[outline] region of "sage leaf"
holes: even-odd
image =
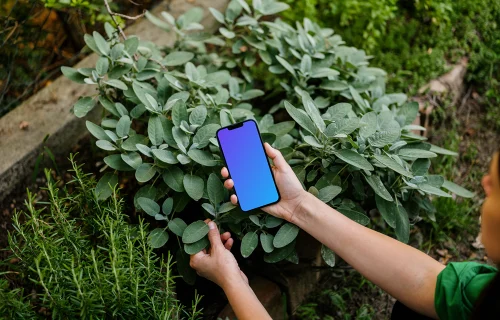
[[[87,115],[87,113],[91,111],[95,106],[95,101],[90,97],[83,97],[76,102],[73,108],[73,111],[76,117],[81,118]]]
[[[264,223],[267,228],[274,228],[280,225],[284,222],[284,220],[273,216],[271,215],[267,215],[265,219],[265,223]]]
[[[301,127],[309,132],[314,135],[316,134],[316,128],[314,124],[307,114],[303,111],[294,107],[287,101],[285,101],[284,104],[286,109],[288,113],[296,123],[298,123]]]
[[[165,169],[165,171],[162,176],[163,179],[166,184],[172,189],[177,192],[183,192],[185,191],[183,185],[183,178],[184,174],[181,169],[176,166],[169,166],[169,167]]]
[[[130,127],[132,122],[131,121],[129,116],[127,115],[125,115],[121,117],[116,126],[116,132],[118,136],[118,137],[122,138],[128,135],[129,133]]]
[[[182,237],[183,234],[187,226],[187,225],[182,219],[178,218],[174,218],[168,222],[168,228],[176,235]]]
[[[263,249],[266,253],[268,253],[272,252],[275,248],[273,244],[273,242],[274,236],[271,234],[267,234],[261,233],[260,235],[260,239],[261,245]]]
[[[345,207],[340,207],[336,209],[344,215],[350,219],[364,226],[366,226],[370,221],[369,217],[362,213]]]
[[[384,199],[377,195],[375,197],[377,209],[386,223],[392,228],[396,228],[396,214],[398,214],[397,206],[394,201],[391,202]]]
[[[326,126],[320,114],[319,110],[316,106],[311,98],[308,94],[304,94],[302,97],[303,104],[306,111],[306,112],[316,126],[321,132],[325,131]]]
[[[397,214],[395,215],[396,219],[396,226],[395,230],[396,236],[398,240],[404,243],[408,243],[409,239],[410,231],[409,218],[407,213],[403,206],[399,205],[397,205]]]
[[[110,140],[110,139],[103,129],[99,126],[89,121],[86,121],[86,126],[90,133],[96,138],[100,140]]]
[[[116,146],[110,142],[106,140],[97,140],[96,142],[96,146],[103,150],[112,151],[116,150]]]
[[[154,156],[159,160],[165,163],[171,164],[175,164],[179,162],[175,156],[170,150],[162,149],[154,149],[152,150],[151,150]]]
[[[199,220],[192,223],[186,227],[183,233],[182,238],[183,243],[192,243],[196,242],[200,240],[207,235],[209,231],[209,227],[208,226],[204,221]]]
[[[93,33],[93,38],[95,42],[95,44],[97,48],[102,55],[109,55],[110,51],[110,47],[106,40],[102,37],[102,35],[95,31]]]
[[[372,164],[368,162],[368,160],[358,153],[352,150],[348,149],[342,149],[333,152],[335,156],[345,162],[358,168],[370,171],[374,170]]]
[[[248,232],[243,238],[241,244],[240,250],[243,257],[247,258],[251,255],[258,245],[258,236],[256,232]]]
[[[140,208],[149,215],[154,217],[155,215],[160,213],[160,206],[153,200],[145,197],[141,197],[137,199]]]
[[[189,144],[189,136],[181,129],[177,127],[173,127],[175,128],[172,128],[172,134],[177,147],[184,153],[188,152],[187,151],[187,148]]]
[[[97,60],[96,65],[96,70],[99,75],[104,76],[108,71],[109,66],[109,62],[108,58],[105,57],[101,57]]]
[[[176,66],[183,65],[188,62],[192,60],[194,58],[194,54],[191,52],[180,51],[176,51],[168,54],[163,60],[163,64],[166,66]]]
[[[212,204],[208,203],[203,203],[202,206],[210,215],[215,216],[216,216],[216,212],[214,206]]]
[[[225,18],[223,14],[219,11],[216,9],[210,7],[209,10],[214,17],[219,23],[224,24],[225,24]]]
[[[431,161],[428,159],[418,159],[414,161],[412,165],[412,171],[415,176],[422,176],[426,175],[431,165]]]
[[[425,150],[419,149],[415,149],[403,148],[398,151],[398,155],[402,157],[411,158],[424,158],[424,159],[437,157],[437,154],[433,152]]]
[[[198,146],[198,148],[202,148],[206,147],[209,143],[211,138],[214,138],[218,129],[221,128],[218,124],[209,124],[207,125],[202,127],[198,129],[193,139],[193,143],[196,143]]]
[[[153,248],[159,248],[163,246],[168,242],[169,236],[167,232],[161,228],[157,228],[153,230],[149,233],[148,240],[148,244]]]
[[[173,198],[166,198],[162,205],[162,210],[163,214],[167,216],[171,214],[173,207]]]
[[[217,165],[218,161],[214,159],[212,154],[206,151],[194,149],[190,149],[187,154],[194,161],[204,166],[213,166]]]
[[[184,245],[184,250],[187,254],[192,255],[197,253],[201,251],[207,247],[210,243],[208,238],[206,237],[205,237],[196,242],[188,244],[186,242]]]
[[[260,227],[261,226],[258,216],[254,215],[250,215],[249,218],[254,224]]]
[[[330,201],[336,197],[336,196],[342,192],[342,188],[338,186],[328,186],[319,190],[318,198],[322,201],[326,203]]]
[[[282,226],[281,227],[276,234],[273,241],[273,244],[275,248],[280,248],[284,247],[293,241],[297,236],[299,232],[299,228],[295,225],[290,223],[287,223]]]
[[[128,153],[125,153],[121,154],[121,155],[122,160],[135,170],[139,169],[138,168],[142,163],[142,159],[140,155],[136,152],[132,152]]]
[[[279,137],[283,136],[288,133],[293,129],[295,125],[295,121],[286,121],[271,125],[270,125],[267,130],[268,132],[273,134],[277,137]]]
[[[172,120],[175,126],[180,126],[182,121],[188,121],[188,115],[185,103],[181,100],[177,100],[177,102],[173,105],[172,110]]]
[[[330,267],[334,267],[336,262],[336,256],[334,252],[326,246],[322,244],[321,249],[321,255],[325,263]]]
[[[129,89],[128,88],[126,84],[120,80],[116,79],[110,79],[106,81],[103,81],[104,83],[109,85],[110,86],[114,87],[118,89],[125,90]]]
[[[70,67],[64,66],[61,67],[61,72],[69,79],[77,83],[84,84],[85,82],[84,80],[86,77],[80,73],[75,69]]]
[[[389,168],[402,175],[413,179],[413,175],[407,170],[394,160],[391,158],[385,155],[380,155],[374,154],[374,158],[381,163]]]
[[[451,198],[452,196],[439,188],[425,183],[421,184],[418,185],[418,186],[420,190],[425,192],[429,194],[437,195],[438,196]]]
[[[162,144],[163,140],[163,130],[162,123],[159,117],[157,116],[151,116],[148,121],[148,136],[152,144],[156,146]]]
[[[391,195],[386,188],[378,175],[374,174],[370,175],[372,176],[364,176],[367,183],[371,186],[375,193],[381,197],[382,198],[388,201],[394,201]]]
[[[458,153],[453,151],[448,150],[434,145],[431,145],[431,147],[429,151],[439,154],[445,155],[458,156]]]
[[[225,202],[219,207],[218,212],[219,213],[223,213],[228,212],[237,207],[230,202]]]
[[[367,138],[372,135],[376,133],[377,127],[377,117],[375,112],[368,112],[362,116],[360,123],[360,128],[359,133],[361,137]]]
[[[189,123],[192,125],[196,125],[200,126],[204,123],[207,116],[207,108],[201,105],[194,108],[189,116]]]
[[[98,182],[95,189],[95,196],[96,194],[98,200],[104,200],[110,197],[118,184],[118,177],[114,173],[108,172],[107,171],[101,178]]]
[[[289,62],[288,62],[283,58],[279,56],[276,56],[277,61],[290,73],[295,77],[296,77],[296,73],[295,70]]]
[[[223,201],[225,193],[225,190],[223,185],[221,181],[217,176],[216,174],[212,173],[209,176],[207,183],[207,190],[209,199],[212,204],[216,207]]]
[[[184,174],[183,182],[184,188],[186,192],[190,197],[196,201],[198,201],[203,196],[204,188],[204,183],[203,179],[199,177],[199,176],[186,174],[185,176]]]
[[[126,163],[122,159],[120,154],[115,154],[107,156],[103,159],[106,164],[113,169],[120,171],[133,171],[134,169]]]
[[[147,163],[142,163],[137,169],[135,173],[135,178],[136,176],[137,181],[142,182],[142,183],[147,182],[153,178],[156,173],[156,170],[151,164]]]
[[[471,192],[468,190],[450,181],[445,180],[442,186],[446,189],[455,194],[461,197],[467,198],[471,198],[474,197],[475,193]]]
[[[287,258],[294,251],[295,247],[295,241],[294,241],[284,247],[280,248],[277,248],[270,253],[265,254],[264,257],[264,261],[267,263],[276,263],[281,261]]]

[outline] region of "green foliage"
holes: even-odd
[[[343,290],[339,291],[327,289],[323,291],[314,298],[314,302],[310,302],[300,305],[296,313],[298,319],[311,319],[316,320],[323,319],[334,320],[332,319],[355,320],[366,320],[373,319],[375,312],[370,304],[362,304],[352,314],[346,300],[352,300],[351,290],[356,290],[355,286],[351,287],[343,287]]]
[[[342,38],[331,29],[323,29],[309,19],[292,26],[278,19],[272,22],[262,17],[280,12],[287,8],[287,4],[271,1],[254,1],[251,8],[244,1],[232,0],[225,13],[209,10],[222,25],[216,35],[188,31],[201,29],[199,22],[202,16],[200,9],[192,9],[176,20],[164,11],[161,18],[147,15],[151,22],[166,30],[173,30],[178,37],[174,47],[162,51],[154,45],[132,37],[123,42],[111,31],[105,38],[97,33],[86,36],[86,42],[101,58],[109,60],[91,69],[66,69],[67,76],[74,80],[97,85],[99,94],[92,97],[82,97],[73,108],[75,115],[82,117],[97,104],[102,105],[106,114],[99,125],[87,122],[87,127],[97,140],[97,146],[111,153],[103,160],[112,169],[119,171],[135,171],[135,177],[143,185],[135,196],[134,205],[159,220],[164,220],[175,236],[181,238],[187,253],[202,250],[208,242],[204,240],[209,228],[201,221],[196,221],[186,227],[182,212],[188,201],[198,201],[206,212],[205,217],[209,217],[243,239],[241,252],[244,258],[254,253],[260,242],[265,252],[264,261],[273,263],[288,259],[295,260],[295,240],[299,230],[291,224],[279,226],[282,222],[257,210],[249,215],[232,205],[219,177],[222,161],[215,135],[216,129],[242,120],[253,119],[257,122],[265,140],[280,150],[292,167],[305,189],[350,218],[364,225],[371,223],[366,212],[377,207],[376,195],[382,199],[388,224],[395,229],[398,239],[408,242],[410,223],[431,206],[427,194],[450,196],[442,188],[446,180],[429,174],[421,162],[448,151],[427,143],[424,138],[411,132],[423,128],[411,125],[418,113],[418,104],[408,101],[405,94],[385,93],[385,71],[368,66],[368,57],[363,50],[345,46]],[[281,86],[274,91],[276,99],[268,113],[252,107],[252,100],[265,94],[250,71],[259,64],[266,73],[265,77],[277,79]],[[172,198],[173,211],[180,214],[174,219],[167,213],[160,214],[160,203],[166,198]],[[288,114],[293,121],[274,122],[274,113]],[[324,253],[332,265],[332,253]],[[117,125],[123,121],[124,129]]]
[[[2,319],[36,319],[36,314],[29,302],[29,298],[24,294],[24,289],[20,288],[12,289],[12,291],[9,287],[9,282],[4,279],[0,279],[0,314],[2,315]]]
[[[29,192],[25,212],[17,212],[13,218],[15,231],[9,235],[9,245],[14,255],[19,261],[18,271],[20,279],[33,282],[35,288],[29,297],[20,289],[9,290],[7,284],[2,279],[0,291],[2,302],[0,309],[2,315],[10,314],[15,318],[35,318],[35,310],[46,309],[54,319],[82,318],[155,318],[174,319],[185,318],[194,319],[200,317],[200,311],[196,309],[198,297],[189,313],[175,298],[175,290],[172,272],[172,257],[160,258],[148,244],[147,226],[140,219],[138,225],[129,224],[123,211],[124,203],[113,187],[113,196],[102,202],[95,191],[95,181],[81,171],[81,167],[73,162],[74,180],[61,189],[51,179],[50,172],[46,170],[48,203],[35,204],[36,195]],[[155,234],[156,228],[150,235]]]
[[[372,63],[386,70],[389,75],[388,87],[392,90],[409,92],[413,94],[424,84],[444,73],[448,63],[454,63],[465,57],[469,59],[468,80],[477,85],[479,92],[485,94],[489,106],[488,121],[500,126],[500,118],[495,110],[500,100],[500,83],[496,70],[500,69],[500,32],[498,26],[500,19],[500,3],[495,0],[460,0],[456,1],[444,0],[390,1],[360,1],[356,0],[338,1],[314,0],[316,1],[292,1],[294,10],[283,13],[287,21],[294,21],[307,17],[323,26],[332,28],[344,36],[350,45],[365,49],[374,57]]]

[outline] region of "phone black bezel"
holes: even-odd
[[[240,122],[227,126],[219,128],[216,132],[216,136],[222,156],[224,162],[229,174],[229,178],[231,178],[231,175],[229,167],[227,164],[225,156],[219,138],[219,133],[221,130],[228,129],[228,130],[235,129],[242,126],[246,122],[254,122],[256,127],[259,138],[260,139],[262,148],[267,161],[268,167],[270,171],[273,181],[276,190],[278,195],[278,199],[274,202],[271,202],[262,206],[254,208],[248,210],[244,210],[241,206],[240,202],[238,200],[238,205],[240,209],[244,212],[248,212],[256,209],[260,209],[267,206],[278,203],[281,199],[281,196],[275,180],[273,172],[267,156],[262,138],[257,122],[253,119],[247,119],[247,120]],[[236,186],[233,187],[236,196],[238,197]]]

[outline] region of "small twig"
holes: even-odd
[[[472,92],[472,85],[462,99],[461,104],[457,110],[457,113],[461,113],[460,112],[467,102]]]
[[[124,40],[127,40],[127,37],[117,21],[116,22],[115,16],[121,17],[130,20],[136,20],[143,17],[145,15],[145,11],[141,14],[134,17],[118,13],[113,12],[110,7],[108,1],[109,0],[104,0],[104,3],[108,12],[119,31]]]
[[[135,16],[130,16],[118,13],[113,12],[110,7],[108,1],[109,0],[104,0],[105,5],[109,14],[113,16],[117,16],[130,20],[136,20],[143,17],[145,15],[145,11],[144,9],[143,13]]]
[[[160,65],[160,67],[166,71],[168,71],[168,69],[159,61],[153,58],[149,58],[148,60],[156,63],[159,65]]]

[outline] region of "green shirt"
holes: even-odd
[[[457,320],[462,319],[467,320],[471,316],[475,303],[482,291],[498,272],[496,268],[487,265],[474,262],[454,262],[447,265],[438,276],[436,285],[435,298],[435,308],[439,319],[443,320],[450,319]]]

